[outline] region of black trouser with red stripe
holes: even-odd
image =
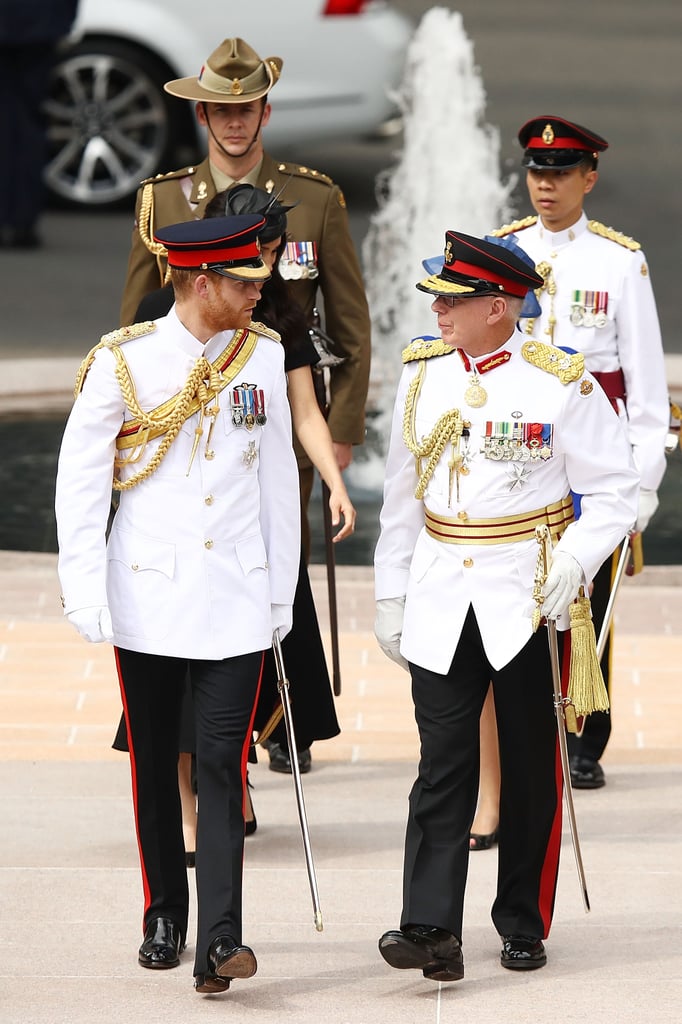
[[[196,858],[196,875],[198,912],[195,974],[208,971],[207,952],[213,938],[229,934],[238,944],[242,942],[242,878],[247,757],[264,656],[262,651],[216,661],[170,658],[115,649],[129,743],[134,805],[144,892],[144,929],[154,917],[170,917],[186,936],[189,900],[177,775],[179,730],[184,679],[189,667],[195,713],[199,807]]]
[[[493,684],[500,746],[502,780],[500,806],[498,887],[491,917],[499,934],[544,938],[549,933],[554,906],[561,837],[561,772],[546,628],[542,627],[507,666],[496,672],[487,661],[473,609],[469,610],[449,672],[444,676],[411,664],[412,692],[421,742],[420,772],[410,794],[405,849],[402,926],[419,924],[443,928],[461,939],[464,898],[469,854],[469,834],[477,799],[479,775],[479,718],[490,680]]]

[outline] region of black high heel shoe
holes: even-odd
[[[498,832],[496,830],[491,833],[485,834],[470,833],[470,837],[469,848],[471,852],[487,850],[497,843],[498,839]]]
[[[247,803],[245,822],[245,835],[248,836],[254,834],[257,829],[257,822],[250,793],[249,791],[252,787],[247,774],[247,787],[246,791]]]

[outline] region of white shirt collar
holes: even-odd
[[[558,232],[551,232],[545,227],[540,218],[538,222],[539,237],[551,248],[556,248],[569,243],[573,241],[587,230],[588,220],[584,210],[579,219],[570,227]]]

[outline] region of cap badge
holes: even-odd
[[[543,130],[542,135],[542,140],[546,145],[551,146],[555,139],[555,135],[552,126],[548,123]]]
[[[243,91],[243,87],[240,80],[238,78],[234,78],[231,85],[230,89],[231,95],[241,95]]]
[[[445,263],[450,265],[453,261],[452,248],[452,241],[448,240],[445,248],[444,255]]]

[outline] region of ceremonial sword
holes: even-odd
[[[584,906],[586,912],[590,912],[590,904],[576,821],[571,780],[566,730],[566,707],[570,700],[563,697],[561,687],[561,674],[556,620],[546,619],[553,688],[554,704],[557,726],[564,794],[571,837]],[[540,546],[533,597],[541,603],[543,596],[541,591],[546,581],[551,559],[552,543],[549,528],[545,525],[536,527],[536,538]],[[534,625],[540,620],[534,615]]]
[[[275,629],[273,633],[273,650],[278,682],[278,690],[282,703],[288,746],[304,849],[305,858],[313,905],[316,931],[323,931],[323,925],[317,885],[300,772],[289,693],[289,685],[284,666],[279,630]]]
[[[628,558],[630,552],[631,538],[629,534],[623,541],[603,620],[597,644],[597,659],[601,661],[607,641],[612,621],[617,593],[627,566]]]

